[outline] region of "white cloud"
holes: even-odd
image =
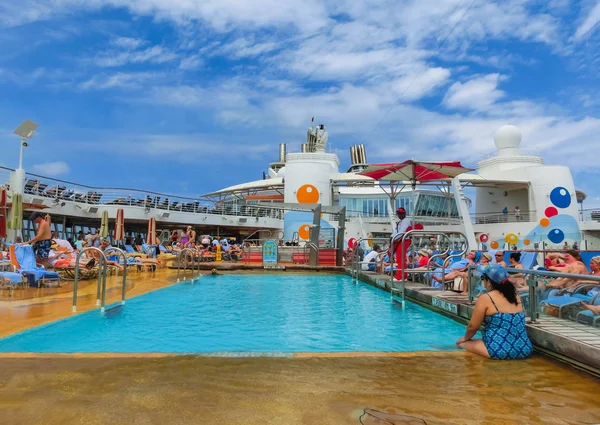
[[[180,62],[179,68],[183,70],[189,71],[198,69],[199,68],[204,64],[204,61],[200,56],[195,54],[187,57],[183,58]]]
[[[117,67],[129,64],[137,64],[144,63],[161,64],[172,61],[178,58],[177,54],[161,46],[156,45],[143,50],[135,51],[126,51],[118,52],[110,51],[99,54],[93,60],[96,65],[103,67]]]
[[[162,74],[151,72],[117,72],[119,73],[107,74],[98,74],[89,79],[78,84],[78,88],[84,90],[99,90],[120,88],[129,90],[139,88],[150,81],[156,81],[162,79]]]
[[[182,25],[197,20],[207,24],[220,31],[225,31],[235,26],[254,28],[289,25],[311,31],[321,28],[327,23],[327,14],[323,2],[315,0],[307,0],[300,2],[293,0],[257,0],[251,1],[229,0],[171,0],[167,2],[163,0],[75,0],[55,0],[50,3],[42,0],[23,0],[17,3],[6,4],[0,18],[6,25],[16,25],[74,13],[78,11],[98,10],[106,7],[125,8],[135,15],[152,16],[162,20],[168,20]]]
[[[392,87],[393,91],[402,96],[402,101],[406,101],[417,100],[432,93],[437,88],[445,84],[449,79],[451,74],[449,70],[444,68],[430,68],[419,74],[409,74],[393,82]]]
[[[56,162],[50,162],[35,164],[32,166],[35,171],[44,175],[51,176],[57,176],[67,174],[69,171],[69,166],[67,163],[60,161]]]
[[[587,15],[577,29],[573,37],[577,41],[582,39],[589,35],[589,33],[595,31],[598,23],[600,22],[600,0],[599,0],[594,7],[592,7]]]
[[[134,50],[143,45],[147,43],[145,40],[137,38],[125,37],[118,37],[111,40],[111,44],[115,46],[123,49]]]
[[[232,42],[222,46],[215,52],[237,58],[246,58],[258,56],[272,51],[280,47],[280,44],[273,41],[263,42],[258,42],[252,37],[240,37]]]
[[[487,110],[497,101],[503,97],[505,93],[497,88],[500,81],[504,78],[499,74],[495,73],[471,79],[464,83],[458,82],[454,83],[449,89],[443,101],[444,105],[450,108],[460,109]]]

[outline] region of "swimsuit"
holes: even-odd
[[[47,259],[49,256],[50,251],[51,247],[51,241],[50,239],[48,240],[43,240],[35,242],[33,246],[33,249],[36,257],[42,259]]]
[[[487,294],[498,312],[490,316],[486,316],[484,320],[483,341],[491,358],[495,360],[505,360],[524,359],[530,357],[533,350],[532,345],[527,335],[525,327],[525,316],[523,312],[513,313],[500,313],[496,305],[491,296]]]

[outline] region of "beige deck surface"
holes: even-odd
[[[359,424],[358,417],[366,407],[397,415],[394,424],[423,424],[399,414],[422,418],[428,425],[443,424],[469,425],[474,424],[520,425],[527,424],[600,424],[599,381],[541,357],[515,362],[495,362],[464,354],[450,354],[446,356],[415,355],[398,358],[235,358],[177,357],[146,359],[3,359],[0,371],[0,422],[13,425],[43,424],[47,425],[92,424],[128,425],[141,424],[240,424],[281,425],[304,424]],[[363,417],[365,424],[386,424],[369,417]]]

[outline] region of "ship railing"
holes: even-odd
[[[509,279],[515,279],[509,275],[521,274],[526,284],[526,289],[518,291],[530,323],[536,323],[541,314],[593,326],[600,324],[600,316],[584,313],[583,302],[591,304],[600,305],[600,276],[566,273],[542,270],[507,268]],[[471,304],[482,294],[489,290],[481,283],[481,273],[475,265],[468,268],[468,297]],[[575,284],[571,287],[561,289],[547,286],[549,280],[557,279],[559,278],[567,279]]]
[[[491,224],[514,223],[536,221],[536,211],[523,211],[519,213],[512,212],[506,213],[499,212],[495,213],[471,214],[471,219],[474,224]]]
[[[78,205],[83,209],[92,206],[123,206],[144,208],[148,211],[152,209],[168,212],[168,211],[190,213],[223,215],[245,217],[282,219],[282,213],[280,209],[247,205],[229,205],[204,197],[195,198],[129,188],[107,188],[84,185],[64,180],[56,179],[27,172],[24,187],[24,194],[34,198],[38,198],[40,204],[45,200],[51,200],[53,206],[61,205],[66,202],[72,202]],[[15,170],[0,166],[0,181],[6,182],[5,186],[9,188],[10,174]]]

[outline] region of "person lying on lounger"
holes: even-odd
[[[468,267],[473,264],[476,254],[474,251],[471,251],[465,258],[454,263],[449,266],[447,270],[450,270],[442,278],[441,273],[442,269],[440,268],[436,269],[432,276],[434,286],[444,285],[442,283],[449,281],[453,281],[457,277],[461,276],[462,273],[467,271]]]
[[[552,266],[548,268],[551,271],[555,271],[564,273],[579,274],[586,275],[588,272],[578,251],[574,250],[569,250],[564,253],[564,258],[566,266],[562,267]],[[563,277],[552,280],[548,283],[546,287],[555,288],[570,288],[576,286],[580,279],[575,279]]]

